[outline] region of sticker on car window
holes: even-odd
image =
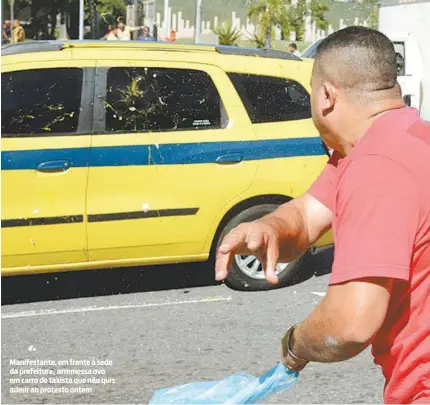
[[[192,125],[195,126],[210,126],[211,124],[210,120],[206,119],[204,120],[194,120]]]

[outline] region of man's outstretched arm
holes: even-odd
[[[420,213],[421,189],[419,183],[403,167],[388,159],[377,156],[366,156],[351,163],[348,170],[339,182],[339,190],[337,195],[335,256],[327,296],[305,321],[289,334],[290,354],[284,354],[283,362],[294,369],[294,355],[304,360],[323,362],[331,362],[349,359],[364,350],[381,327],[386,317],[393,283],[408,283],[413,250],[420,221]],[[283,342],[284,352],[287,341],[284,337]]]
[[[389,304],[392,279],[379,277],[381,278],[365,278],[330,286],[326,296],[318,307],[311,313],[309,317],[296,327],[292,333],[290,341],[290,348],[294,355],[305,360],[319,362],[335,362],[350,359],[364,350],[369,344],[373,337],[383,324]],[[283,350],[282,357],[285,365],[295,368],[286,352],[286,342],[283,342]]]

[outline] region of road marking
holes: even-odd
[[[29,311],[14,313],[3,313],[1,319],[16,318],[37,316],[54,315],[76,313],[80,313],[100,311],[123,309],[148,308],[155,307],[170,306],[203,303],[226,301],[230,301],[232,298],[231,296],[225,297],[219,296],[217,297],[209,297],[200,299],[177,301],[171,301],[156,303],[147,303],[130,305],[102,306],[98,307],[94,306],[92,307],[72,308],[61,310],[50,309],[38,311]]]
[[[310,293],[321,297],[322,297],[326,296],[326,292],[312,292]]]

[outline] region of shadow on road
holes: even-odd
[[[143,292],[176,289],[183,289],[214,285],[218,284],[214,279],[214,272],[213,267],[207,263],[194,263],[190,264],[165,265],[144,267],[67,272],[21,276],[2,277],[1,289],[2,305],[63,299]],[[333,255],[332,248],[308,258],[304,267],[293,284],[304,282],[314,276],[321,276],[330,272]]]

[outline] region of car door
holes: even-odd
[[[243,155],[240,150],[245,141],[254,139],[254,134],[241,102],[226,74],[219,68],[208,65],[179,62],[134,60],[125,56],[116,60],[98,61],[94,125],[88,189],[88,234],[90,260],[96,262],[119,260],[128,263],[147,261],[154,262],[204,258],[203,248],[214,219],[225,205],[245,191],[251,184],[257,165],[257,161],[242,161]]]
[[[85,213],[85,200],[90,149],[94,68],[80,62],[68,60],[66,54],[61,55],[66,60],[20,63],[3,63],[2,70],[2,227],[2,266],[5,273],[15,273],[49,267],[54,268],[88,261]]]

